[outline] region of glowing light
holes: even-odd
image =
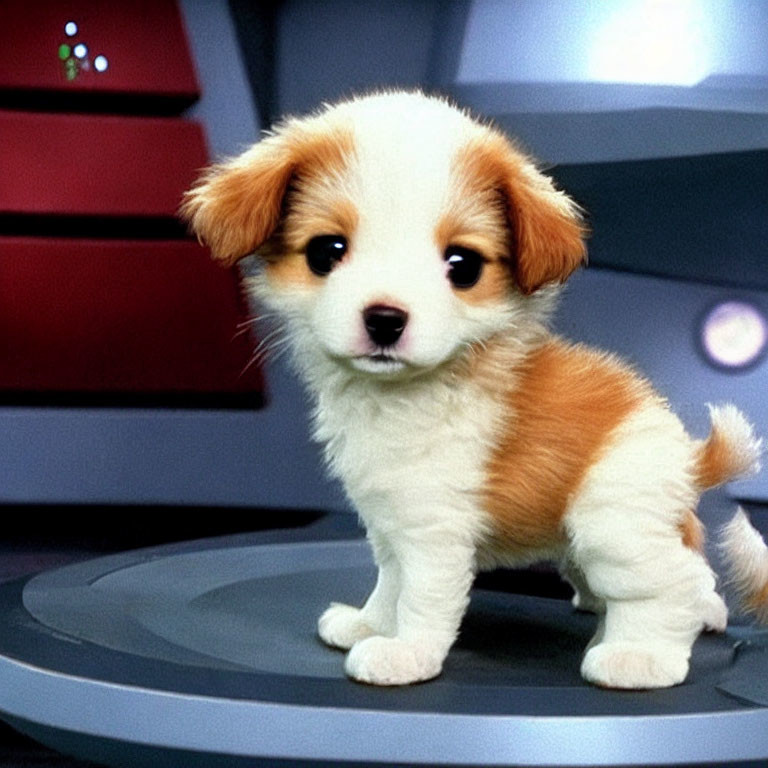
[[[77,34],[78,30],[78,25],[74,21],[70,21],[65,24],[64,30],[67,36],[71,37]]]
[[[589,75],[598,81],[676,85],[693,85],[710,74],[710,58],[712,54],[713,20],[701,0],[625,0],[617,2],[601,6],[612,9],[605,22],[600,27],[592,43],[589,64]]]
[[[705,352],[715,364],[731,368],[739,368],[747,366],[756,361],[764,351],[768,342],[768,325],[763,315],[752,305],[737,301],[729,301],[717,305],[705,318],[702,328],[702,341]]]
[[[82,43],[79,43],[74,46],[73,51],[75,58],[83,59],[87,56],[88,50],[86,45]]]
[[[95,57],[93,64],[96,71],[99,72],[103,72],[107,70],[109,65],[108,59],[104,55],[100,55]]]

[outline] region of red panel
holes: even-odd
[[[252,338],[239,327],[243,319],[235,274],[212,264],[206,251],[192,241],[92,241],[46,238],[4,238],[0,240],[0,390],[78,392],[189,392],[208,393],[261,391],[262,381],[258,366],[248,366],[253,350]]]
[[[159,96],[183,97],[191,101],[198,97],[199,90],[182,23],[176,3],[172,0],[1,0],[0,5],[0,28],[2,32],[2,56],[5,66],[0,66],[0,89],[139,94]],[[94,65],[97,56],[105,56],[109,66],[100,73]],[[79,42],[88,49],[82,59],[74,55],[74,48]],[[78,32],[70,37],[65,30],[66,22],[76,22]]]
[[[197,123],[173,118],[144,118],[92,116],[0,111],[0,214],[42,214],[98,216],[174,216],[183,192],[208,160],[202,129]]]

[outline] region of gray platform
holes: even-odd
[[[315,637],[315,619],[331,599],[360,603],[375,577],[366,543],[358,539],[312,540],[318,531],[300,531],[231,537],[138,551],[69,566],[0,587],[0,715],[21,730],[57,749],[114,766],[240,766],[288,761],[462,765],[579,765],[662,764],[754,760],[768,758],[768,635],[738,625],[725,636],[703,636],[695,647],[691,675],[686,684],[666,691],[631,693],[603,691],[583,684],[578,674],[580,656],[594,628],[594,617],[574,613],[566,601],[476,589],[460,639],[438,681],[404,688],[379,690],[344,679],[341,654],[325,648]]]

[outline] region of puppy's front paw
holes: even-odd
[[[586,680],[597,685],[608,688],[641,690],[670,687],[682,683],[687,675],[689,666],[687,653],[673,647],[645,647],[638,644],[623,642],[607,642],[597,644],[588,650],[582,662],[581,673]]]
[[[321,639],[329,646],[345,650],[349,649],[356,643],[375,634],[375,630],[363,621],[361,610],[349,605],[337,603],[332,603],[330,607],[322,614],[318,622],[318,633]]]
[[[352,648],[346,658],[345,669],[349,676],[361,682],[377,685],[402,685],[431,679],[440,674],[444,655],[419,644],[406,642],[397,638],[374,636],[361,641]]]

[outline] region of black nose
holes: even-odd
[[[379,347],[386,347],[394,345],[400,337],[407,323],[408,315],[405,311],[391,306],[378,304],[366,308],[363,312],[363,317],[366,330],[371,340]]]

